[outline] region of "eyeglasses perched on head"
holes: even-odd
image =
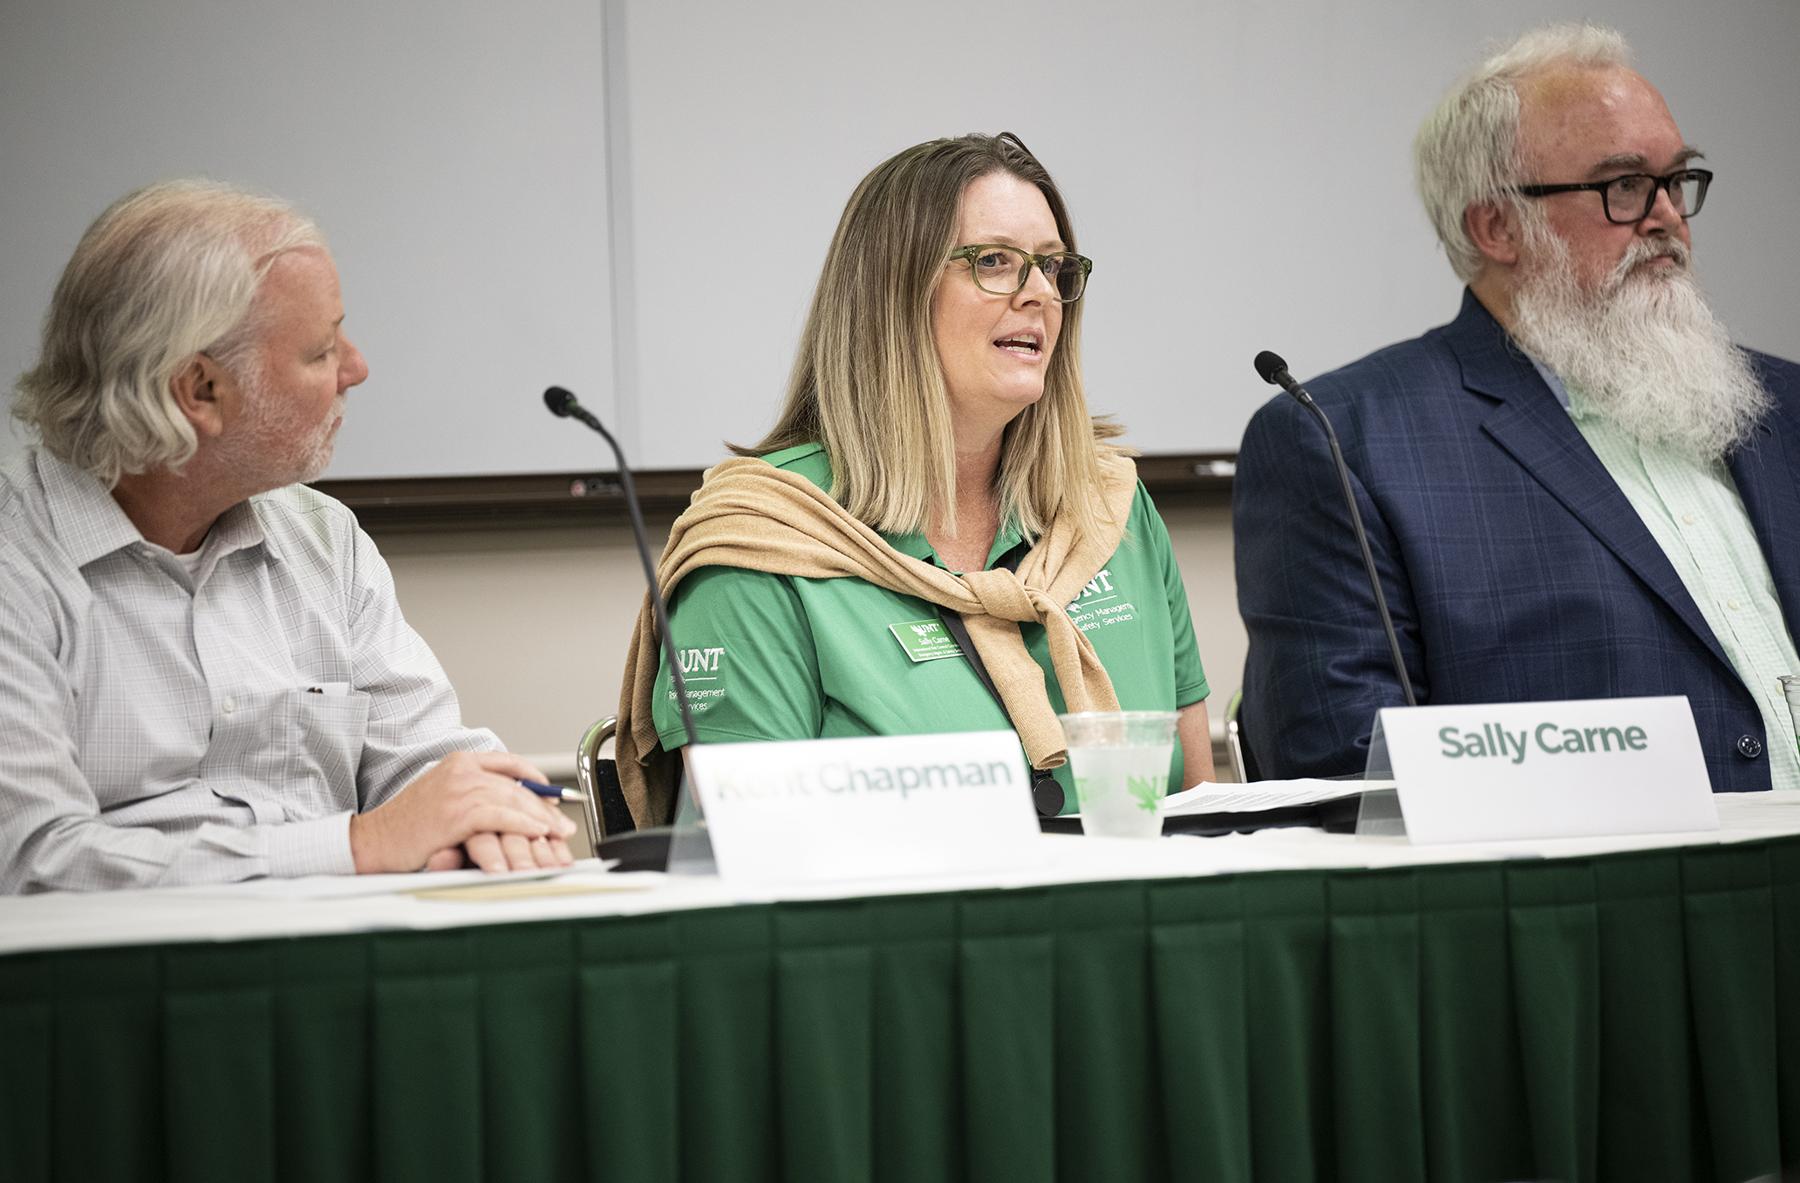
[[[971,277],[982,291],[999,296],[1011,296],[1022,290],[1029,278],[1030,270],[1034,266],[1041,270],[1054,289],[1060,302],[1067,303],[1080,299],[1093,264],[1091,259],[1073,252],[1031,253],[1017,247],[1000,244],[974,244],[961,247],[951,252],[950,261],[968,260]]]
[[[1626,174],[1602,182],[1523,185],[1517,190],[1522,196],[1542,197],[1565,192],[1594,191],[1601,193],[1607,219],[1616,224],[1633,224],[1648,216],[1654,206],[1658,191],[1666,191],[1676,213],[1685,219],[1695,216],[1700,211],[1714,173],[1705,169],[1681,169],[1660,177],[1640,173]]]

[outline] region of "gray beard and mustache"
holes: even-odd
[[[1567,246],[1544,226],[1527,225],[1527,240],[1543,262],[1525,277],[1515,298],[1513,335],[1528,352],[1581,394],[1620,429],[1642,444],[1660,445],[1708,462],[1719,460],[1744,441],[1771,406],[1770,399],[1744,351],[1731,343],[1727,330],[1711,310],[1688,267],[1689,249],[1677,239],[1637,239],[1597,293],[1581,290]],[[1671,255],[1678,265],[1665,271],[1636,270],[1641,263],[1661,255]]]
[[[331,430],[336,414],[314,424],[303,424],[292,399],[273,387],[260,360],[251,357],[233,370],[246,396],[246,413],[232,439],[222,442],[216,458],[221,466],[235,475],[243,487],[264,490],[313,481],[325,471],[333,456],[335,437]],[[339,393],[334,406],[338,416],[343,412],[344,394]]]

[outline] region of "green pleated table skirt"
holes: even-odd
[[[1295,872],[770,905],[450,930],[25,954],[0,958],[0,1180],[381,1180],[1503,1180],[1744,1180],[1800,1166],[1800,838],[1586,858],[1368,871]]]

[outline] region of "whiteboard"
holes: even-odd
[[[540,392],[553,381],[576,389],[603,418],[613,413],[602,12],[592,0],[436,0],[430,5],[327,0],[169,0],[148,4],[101,0],[5,0],[0,26],[0,336],[0,369],[9,379],[34,362],[41,320],[60,272],[84,228],[116,197],[153,180],[201,174],[283,196],[316,218],[330,240],[340,269],[348,333],[368,357],[372,377],[351,394],[330,477],[462,475],[595,468],[593,440],[543,411]]]
[[[1384,0],[1229,3],[912,0],[907,6],[799,0],[748,5],[647,0],[523,0],[505,7],[458,0],[432,6],[172,0],[141,12],[101,0],[10,0],[0,31],[0,365],[11,374],[29,364],[49,290],[82,228],[111,198],[149,179],[199,172],[276,191],[316,214],[337,249],[353,331],[374,374],[353,397],[332,478],[554,472],[609,467],[595,439],[541,411],[538,392],[560,382],[615,426],[632,459],[647,468],[698,468],[764,433],[778,409],[802,320],[833,226],[855,182],[886,155],[926,138],[975,130],[1018,132],[1058,178],[1095,271],[1086,299],[1083,351],[1092,409],[1116,416],[1148,453],[1234,452],[1248,416],[1269,393],[1249,367],[1258,349],[1275,349],[1308,376],[1451,318],[1459,292],[1411,187],[1410,140],[1421,118],[1487,42],[1542,20],[1587,16],[1618,23],[1718,179],[1693,229],[1701,277],[1741,341],[1800,356],[1800,273],[1787,218],[1800,178],[1791,129],[1800,124],[1800,6],[1789,0],[1738,0],[1722,5]]]

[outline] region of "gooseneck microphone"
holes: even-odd
[[[1417,706],[1416,700],[1373,558],[1366,531],[1358,510],[1348,468],[1330,421],[1307,390],[1291,376],[1284,360],[1277,354],[1264,350],[1253,359],[1256,371],[1267,383],[1280,386],[1313,415],[1325,431],[1355,536],[1359,545],[1379,617],[1384,628],[1392,662],[1407,706]]]
[[[615,458],[638,552],[643,566],[655,621],[661,637],[664,656],[668,664],[684,731],[690,746],[698,743],[690,711],[679,656],[673,644],[666,604],[661,592],[646,537],[644,522],[631,471],[616,440],[597,418],[580,405],[573,393],[559,386],[551,386],[544,393],[544,403],[558,417],[574,418],[602,436],[610,446]]]

